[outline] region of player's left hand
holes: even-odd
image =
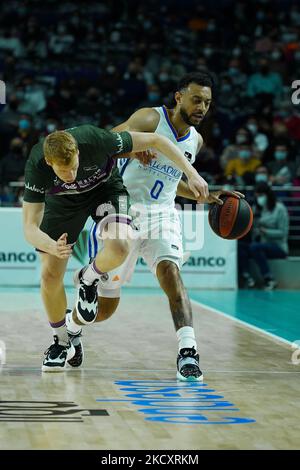
[[[221,190],[217,190],[219,191],[214,191],[209,193],[209,197],[205,199],[206,200],[200,199],[196,202],[203,203],[207,203],[209,204],[216,203],[220,205],[224,205],[222,199],[219,197],[223,195],[235,197],[239,199],[241,198],[245,198],[244,194],[241,193],[237,191]]]

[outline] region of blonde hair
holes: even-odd
[[[63,131],[55,131],[47,136],[43,144],[44,157],[48,162],[53,163],[60,165],[67,166],[71,164],[74,158],[78,151],[78,147],[77,143],[75,139],[69,132]]]

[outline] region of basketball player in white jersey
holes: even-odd
[[[117,269],[109,273],[109,278],[98,287],[99,300],[97,321],[103,321],[113,314],[119,303],[121,286],[130,279],[139,256],[143,257],[169,299],[169,303],[178,340],[177,379],[184,381],[198,381],[203,379],[199,364],[199,356],[193,326],[191,304],[180,274],[182,263],[183,253],[180,222],[174,202],[176,195],[195,200],[196,198],[185,182],[181,181],[182,173],[169,159],[167,155],[159,154],[145,165],[135,159],[124,159],[121,163],[120,173],[129,193],[133,211],[135,207],[140,214],[137,221],[139,228],[136,240],[132,243],[130,252],[125,262]],[[193,127],[199,125],[208,111],[212,100],[212,79],[208,73],[187,74],[179,83],[175,96],[176,104],[175,109],[168,109],[164,106],[156,108],[146,108],[136,111],[127,121],[112,130],[117,131],[130,131],[153,132],[163,135],[176,144],[189,161],[193,164],[203,142],[202,136]],[[83,358],[82,344],[78,337],[81,333],[81,325],[75,313],[67,315],[67,327],[76,350],[75,357],[68,362],[74,367],[81,365]],[[197,202],[216,203],[223,204],[219,197],[222,193],[243,197],[240,193],[225,191],[217,191],[204,198],[199,198]],[[98,233],[95,225],[90,236],[91,258],[97,253]],[[163,235],[167,233],[167,238]]]

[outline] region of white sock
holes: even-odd
[[[79,333],[81,330],[83,325],[79,325],[74,322],[73,317],[73,312],[68,312],[66,316],[66,323],[67,329],[70,333],[75,334]]]
[[[58,337],[59,343],[60,344],[64,346],[69,344],[69,340],[67,332],[66,324],[65,319],[61,321],[56,323],[50,323],[50,327],[51,326],[53,331],[53,335],[55,335]]]
[[[92,263],[87,266],[83,272],[82,277],[84,283],[88,285],[91,285],[95,280],[100,278],[101,275],[106,274],[102,272],[96,267],[95,259]]]
[[[193,348],[193,346],[197,352],[197,343],[196,343],[194,330],[192,327],[187,326],[180,328],[176,333],[179,343],[178,346],[178,351],[179,351],[184,348]]]

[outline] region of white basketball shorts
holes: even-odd
[[[129,282],[133,274],[138,257],[142,257],[155,276],[156,274],[156,268],[160,261],[169,260],[174,262],[181,270],[183,254],[182,241],[181,222],[177,210],[173,207],[172,210],[156,213],[145,213],[133,221],[137,228],[135,234],[135,238],[130,243],[131,245],[129,254],[123,264],[114,270],[108,273],[109,277],[107,281],[99,283],[98,292],[100,296],[113,298],[120,297],[120,290],[122,285]],[[95,257],[103,242],[99,237],[96,223],[91,227],[89,242],[89,252],[90,258]]]

